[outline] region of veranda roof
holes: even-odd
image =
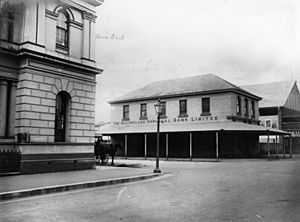
[[[250,133],[254,133],[262,135],[288,135],[291,133],[281,130],[272,128],[268,128],[261,126],[252,124],[248,124],[240,122],[220,122],[216,123],[200,123],[202,124],[196,123],[178,123],[170,124],[160,123],[160,132],[209,132],[224,131],[231,132]],[[154,124],[143,124],[125,125],[119,126],[110,124],[105,126],[100,132],[104,135],[121,134],[144,133],[157,133],[157,127],[156,123]]]

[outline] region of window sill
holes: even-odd
[[[140,117],[139,120],[148,120],[148,117]]]
[[[213,115],[209,112],[204,112],[206,113],[201,113],[200,116],[209,116]]]
[[[127,118],[123,118],[122,121],[129,121],[131,119]]]
[[[161,120],[162,119],[166,119],[168,117],[165,115],[160,115]]]
[[[181,114],[177,117],[180,118],[188,117],[188,114]]]
[[[69,48],[58,44],[56,44],[56,51],[64,54],[69,54]]]

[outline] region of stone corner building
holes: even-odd
[[[103,71],[96,66],[94,49],[95,23],[95,9],[103,2],[98,0],[35,0],[31,1],[19,0],[0,0],[0,134],[0,171],[19,171],[23,173],[32,173],[93,168],[95,164],[93,152],[94,134],[94,127],[95,85],[96,75]]]

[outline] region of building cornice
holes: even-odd
[[[84,2],[90,5],[91,6],[84,6],[83,4],[79,4],[78,1],[68,0],[59,0],[60,2],[60,4],[64,4],[70,7],[73,7],[80,10],[81,11],[87,11],[92,13],[96,13],[95,8],[96,7],[101,5],[104,1],[105,0],[82,0],[82,2]]]
[[[83,19],[86,19],[90,21],[95,22],[95,21],[97,17],[97,16],[93,14],[86,11],[85,10],[82,14]]]
[[[225,89],[215,90],[196,92],[187,93],[177,94],[172,94],[159,96],[155,96],[140,98],[128,99],[120,100],[116,100],[108,101],[108,103],[113,104],[123,103],[134,102],[149,100],[155,100],[159,98],[162,99],[176,98],[188,96],[208,95],[209,95],[232,92],[247,96],[253,99],[257,100],[261,100],[262,98],[249,93],[247,93],[242,90],[231,88],[229,89]]]
[[[49,55],[42,53],[37,52],[27,49],[21,49],[17,54],[18,56],[32,57],[53,63],[59,64],[64,66],[67,67],[71,67],[74,69],[82,70],[84,72],[91,73],[89,74],[95,75],[100,74],[104,71],[101,69],[96,67],[90,66],[75,62],[65,59],[59,58]]]
[[[85,72],[90,73],[94,75],[100,74],[104,71],[103,70],[97,67],[92,65],[85,64],[83,63],[87,60],[79,59],[75,59],[68,57],[64,58],[63,56],[59,56],[47,54],[43,52],[43,51],[45,47],[43,45],[39,45],[31,42],[24,42],[19,44],[15,43],[10,43],[2,41],[5,43],[2,48],[2,42],[1,40],[0,43],[0,53],[7,54],[20,57],[21,56],[26,56],[38,58],[42,60],[46,60],[53,63],[58,63],[63,65],[67,67],[72,67],[76,69],[82,70]],[[23,46],[27,44],[32,45],[32,49]],[[85,63],[89,62],[91,63],[95,63],[95,61],[91,60],[89,60]],[[43,50],[38,51],[38,49],[43,49]]]
[[[96,7],[102,5],[102,2],[103,4],[104,0],[83,0],[83,1],[88,3]]]

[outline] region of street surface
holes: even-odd
[[[91,221],[136,221],[140,222],[145,221],[221,221],[268,221],[272,222],[281,221],[300,221],[300,160],[281,160],[277,161],[255,160],[227,160],[223,162],[160,162],[161,169],[166,175],[153,179],[139,182],[68,192],[14,200],[0,203],[0,221],[70,221],[74,222]],[[140,162],[154,169],[155,161],[135,161]]]

